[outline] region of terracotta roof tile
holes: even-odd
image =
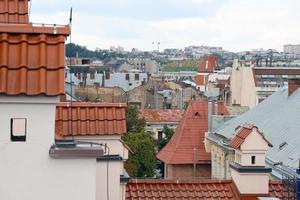
[[[64,56],[65,46],[64,48],[65,38],[69,33],[69,26],[59,26],[55,25],[51,26],[34,26],[28,22],[28,0],[0,0],[0,94],[11,95],[27,95],[31,96],[36,95],[40,95],[55,96],[64,94],[64,69],[65,63]]]
[[[1,54],[0,65],[0,93],[3,93],[7,95],[18,95],[22,94],[29,95],[38,95],[42,94],[52,96],[64,94],[64,46],[65,36],[54,36],[42,34],[39,35],[33,34],[28,35],[24,34],[14,34],[0,33],[0,50]]]
[[[19,23],[24,24],[28,23],[28,0],[0,0],[0,23]]]
[[[231,181],[213,181],[209,180],[199,181],[186,181],[164,180],[151,180],[141,179],[137,180],[132,178],[126,187],[126,200],[132,200],[137,199],[141,200],[148,199],[154,200],[165,199],[173,200],[190,199],[238,199],[234,195],[231,185]]]
[[[184,111],[176,109],[144,109],[140,111],[140,116],[143,117],[146,121],[147,122],[179,122],[183,115]]]
[[[189,199],[193,200],[208,199],[225,199],[230,200],[253,199],[257,199],[258,195],[251,195],[251,199],[246,196],[241,196],[231,180],[175,180],[153,179],[131,179],[126,186],[126,193],[125,200],[158,200],[162,199],[177,200],[184,200]],[[284,200],[283,190],[284,190],[282,182],[277,182],[271,181],[269,184],[269,194],[266,196],[279,198]]]
[[[240,147],[244,142],[247,137],[252,133],[254,127],[255,128],[256,128],[259,134],[260,133],[262,135],[263,139],[267,142],[269,146],[273,146],[272,145],[268,140],[266,140],[262,132],[259,131],[257,127],[252,124],[244,124],[237,132],[235,136],[230,140],[229,145],[231,147],[235,149],[239,149]]]
[[[197,163],[206,163],[210,162],[210,154],[205,152],[204,141],[205,133],[208,129],[208,101],[192,101],[190,105],[187,109],[177,128],[176,129],[174,134],[166,146],[157,154],[157,158],[164,162],[168,164],[190,164],[195,162],[194,157],[194,148],[196,148],[196,154],[195,158]],[[229,114],[226,108],[223,103],[219,103],[218,108],[218,114],[228,115]]]
[[[55,132],[60,135],[65,136],[81,136],[104,135],[121,135],[126,133],[125,104],[113,103],[85,103],[81,102],[79,103],[58,103],[56,109]]]

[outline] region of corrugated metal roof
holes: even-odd
[[[300,89],[296,90],[291,96],[288,96],[288,88],[285,87],[276,92],[251,110],[246,113],[226,122],[215,132],[228,138],[232,138],[236,128],[242,124],[247,123],[251,123],[258,127],[264,134],[265,138],[274,146],[267,151],[267,157],[276,162],[282,161],[285,166],[298,167],[298,161],[300,158]],[[288,143],[282,147],[283,142]]]

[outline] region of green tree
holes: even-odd
[[[159,143],[157,147],[158,151],[160,151],[169,141],[173,135],[174,134],[174,130],[171,128],[169,128],[165,125],[162,132],[163,132],[164,137],[163,138]]]
[[[123,139],[133,152],[125,163],[125,168],[129,174],[130,176],[137,177],[153,177],[155,173],[156,161],[155,154],[155,150],[151,136],[143,131],[139,132],[130,132],[126,134],[123,138]]]
[[[139,118],[139,112],[137,107],[135,106],[128,106],[126,109],[126,120],[127,132],[140,132],[144,130],[146,125],[146,122],[144,118]]]

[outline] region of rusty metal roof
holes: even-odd
[[[82,102],[78,103],[71,103],[63,102],[57,104],[56,111],[55,129],[56,135],[67,136],[86,136],[109,135],[122,135],[127,132],[126,127],[126,121],[125,112],[126,104],[116,103],[86,103]]]

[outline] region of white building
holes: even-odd
[[[116,142],[122,133],[126,133],[124,105],[94,105],[94,107],[104,107],[109,114],[102,115],[94,112],[92,116],[102,116],[102,121],[113,122],[113,126],[105,126],[109,130],[103,129],[92,130],[90,125],[96,121],[89,122],[81,115],[76,118],[81,122],[77,133],[81,135],[87,131],[83,129],[83,124],[87,125],[87,130],[94,135],[101,135],[101,140],[99,139],[93,143],[89,141],[83,142],[76,140],[75,136],[65,140],[64,135],[54,134],[59,130],[64,131],[71,127],[71,133],[74,133],[74,111],[69,115],[62,115],[62,123],[55,124],[56,108],[60,95],[64,95],[65,39],[69,34],[69,26],[35,26],[28,21],[28,0],[16,1],[2,0],[3,9],[0,14],[0,50],[1,54],[0,65],[0,133],[0,156],[2,160],[0,164],[0,199],[7,200],[29,200],[36,199],[51,200],[55,199],[90,200],[96,200],[108,199],[115,200],[124,199],[124,187],[121,182],[123,173],[123,158],[127,159],[127,152],[120,141]],[[112,137],[104,135],[110,133],[115,136],[113,141],[105,139]],[[69,110],[73,105],[66,105]]]
[[[65,81],[69,83],[72,82],[75,86],[79,85],[83,85],[92,86],[97,85],[101,87],[120,87],[126,92],[135,88],[142,85],[146,84],[148,80],[148,76],[147,73],[143,73],[138,71],[133,70],[126,73],[122,72],[113,73],[107,72],[102,72],[95,70],[97,69],[90,68],[86,66],[77,66],[82,68],[83,69],[73,70],[78,72],[72,72],[72,74],[70,69],[66,69],[65,80]]]
[[[300,78],[300,68],[292,67],[260,67],[248,66],[242,65],[236,61],[233,67],[230,81],[232,101],[231,103],[236,105],[245,106],[252,108],[272,94],[283,86],[287,85],[289,78]]]

